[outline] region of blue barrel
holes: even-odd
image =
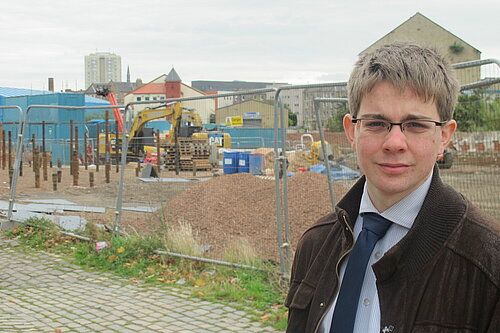
[[[237,152],[224,152],[223,159],[223,170],[224,174],[233,174],[238,172],[239,154],[241,153]]]
[[[251,154],[249,158],[249,167],[250,173],[254,175],[258,175],[262,174],[264,155],[262,154]]]
[[[250,172],[249,167],[249,159],[251,154],[243,152],[239,154],[238,171],[240,173],[248,173]]]

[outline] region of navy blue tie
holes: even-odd
[[[330,333],[352,333],[356,317],[357,307],[368,261],[375,245],[379,239],[383,237],[391,224],[390,221],[375,213],[362,213],[363,221],[363,227],[350,254],[346,269],[343,278],[342,283],[335,307],[331,326]]]

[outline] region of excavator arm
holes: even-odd
[[[171,108],[147,109],[140,111],[134,119],[132,125],[130,132],[130,137],[135,137],[142,131],[144,127],[149,121],[157,119],[164,118],[172,123],[177,116],[178,118],[178,113],[182,112],[182,106],[180,103],[176,103],[175,106],[173,104]]]
[[[117,101],[115,95],[107,85],[96,90],[96,94],[107,98],[111,105],[117,105]],[[114,117],[118,127],[118,131],[123,134],[124,128],[124,124],[123,117],[119,109],[118,108],[114,108],[112,109],[113,111]]]

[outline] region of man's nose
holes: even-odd
[[[395,124],[397,125],[392,125],[389,131],[384,138],[383,148],[387,150],[401,150],[407,148],[407,139],[405,133],[404,133],[400,124]]]

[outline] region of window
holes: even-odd
[[[145,101],[149,101],[151,99],[149,97],[145,97]]]
[[[141,97],[137,97],[137,101],[141,101]]]

